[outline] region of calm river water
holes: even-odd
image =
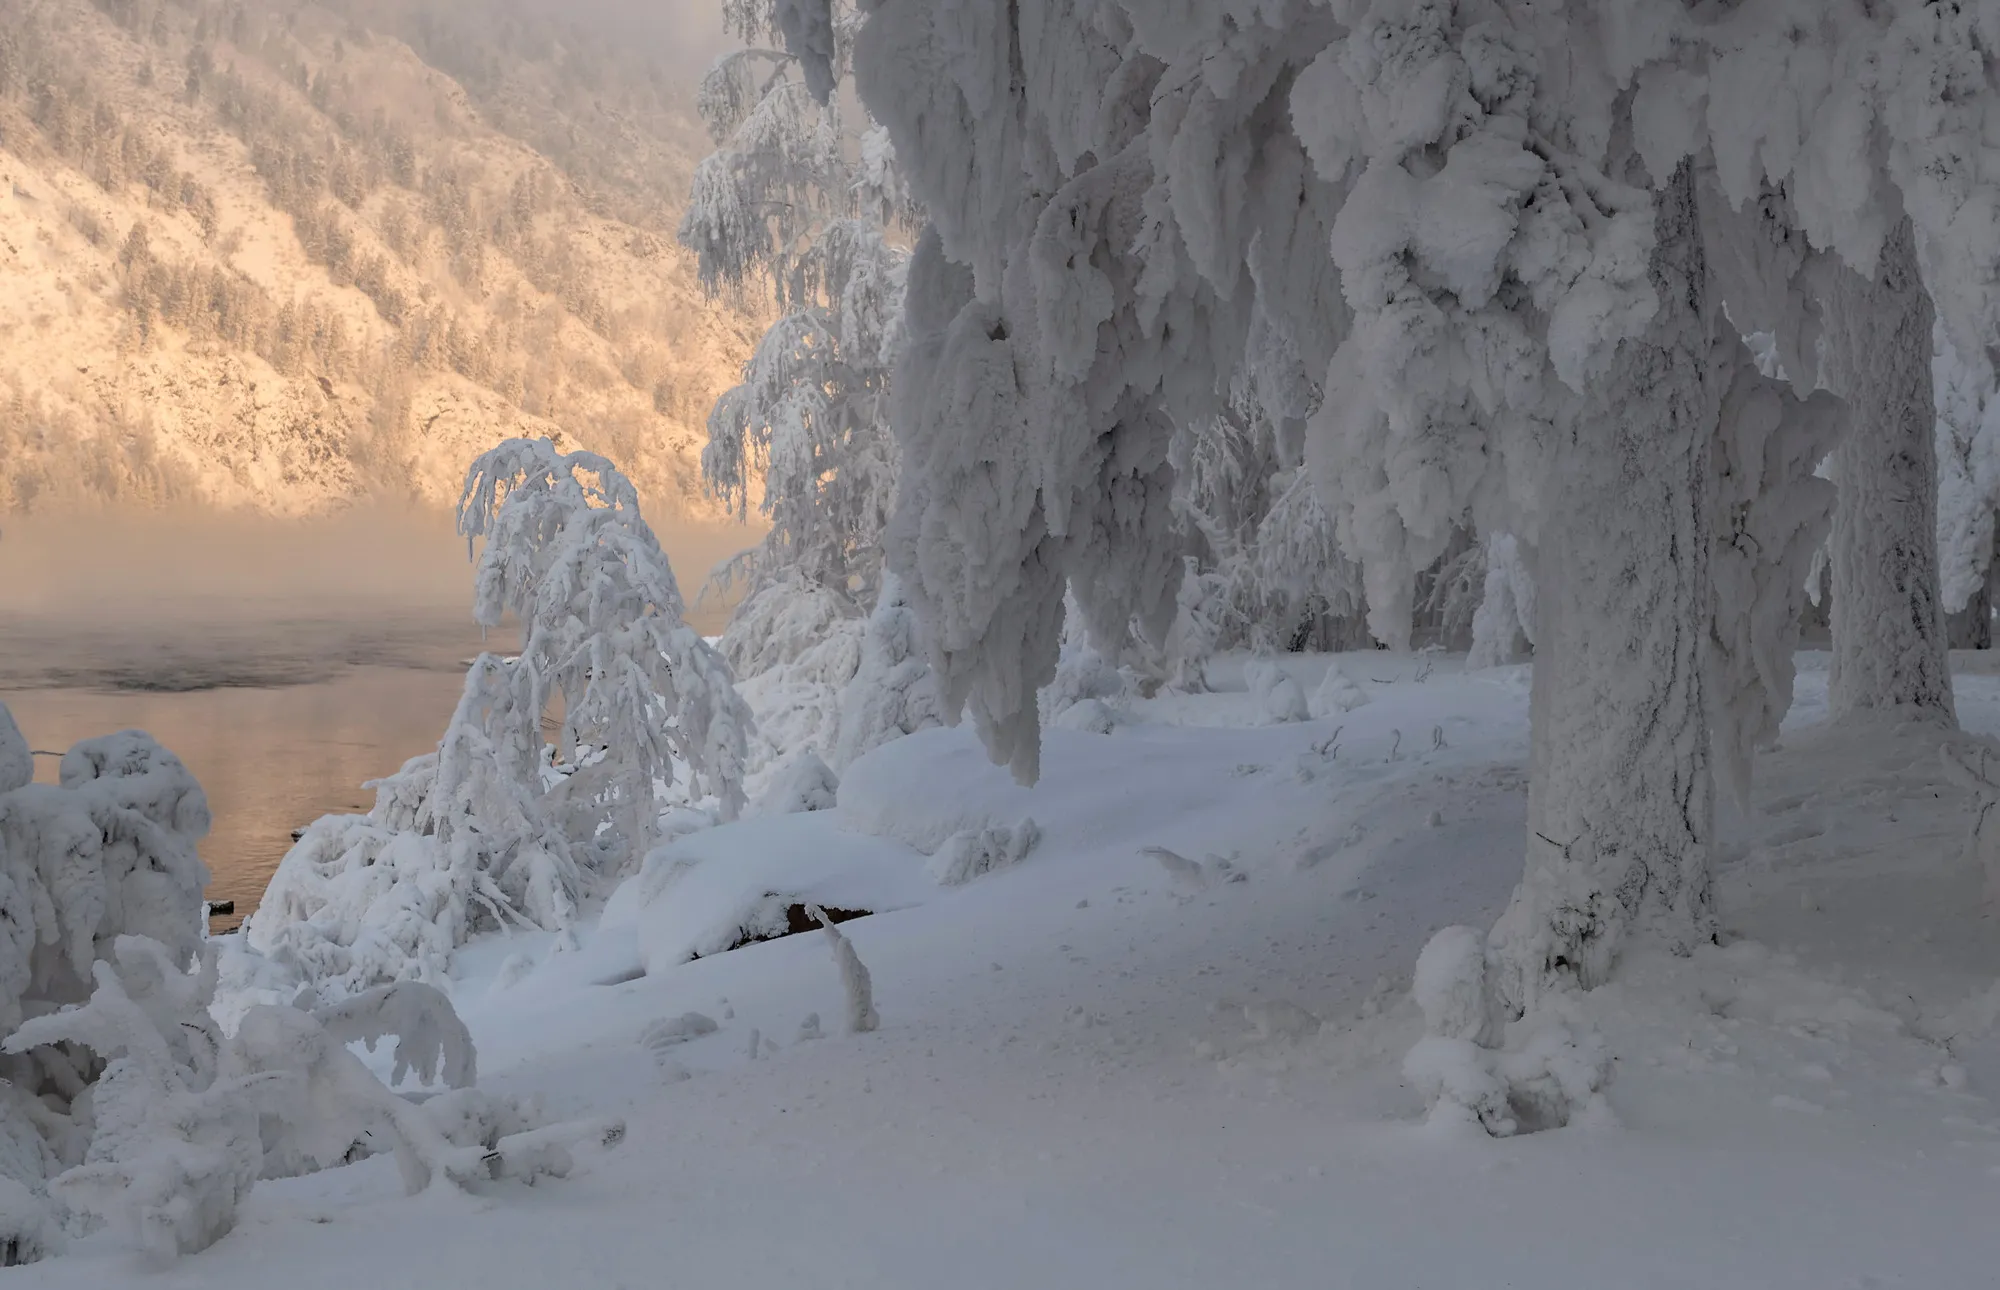
[[[35,749],[60,752],[82,738],[126,728],[144,729],[178,754],[205,787],[216,820],[201,849],[213,875],[210,899],[233,899],[239,917],[253,909],[296,828],[328,812],[364,811],[374,800],[361,784],[434,747],[457,700],[464,658],[484,647],[476,627],[457,622],[406,617],[365,622],[301,619],[233,627],[228,633],[203,637],[176,628],[150,636],[138,625],[115,635],[101,629],[0,618],[0,694]],[[54,781],[57,758],[37,757],[38,778]]]
[[[216,823],[200,850],[212,873],[209,898],[235,900],[237,917],[215,920],[222,929],[253,909],[297,828],[326,813],[365,811],[374,797],[360,785],[435,747],[459,695],[466,659],[483,649],[510,652],[518,642],[512,630],[485,639],[470,618],[470,575],[464,545],[441,518],[360,517],[341,521],[243,525],[214,521],[139,524],[106,534],[105,522],[37,530],[11,523],[0,539],[0,695],[34,748],[59,753],[81,738],[134,727],[149,732],[183,759],[208,794]],[[738,529],[701,543],[683,537],[672,543],[690,600],[720,547],[743,540]],[[57,757],[37,757],[38,778],[56,779]],[[704,631],[719,629],[712,610],[690,617]]]

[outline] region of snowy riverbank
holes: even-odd
[[[624,1116],[628,1137],[560,1181],[406,1200],[386,1158],[256,1188],[235,1233],[163,1274],[144,1274],[104,1239],[10,1275],[10,1285],[298,1286],[643,1287],[721,1282],[760,1286],[1507,1286],[1975,1287],[2000,1266],[2000,1110],[2000,944],[1961,846],[1971,807],[1939,774],[1934,736],[1902,729],[1824,730],[1825,674],[1806,663],[1783,749],[1762,759],[1750,813],[1726,813],[1717,875],[1729,944],[1682,962],[1634,954],[1614,985],[1574,1005],[1611,1048],[1614,1126],[1465,1141],[1427,1132],[1399,1064],[1423,1027],[1406,995],[1415,953],[1439,926],[1489,923],[1519,876],[1526,775],[1526,670],[1473,673],[1376,654],[1338,660],[1371,701],[1337,719],[1259,726],[1243,693],[1134,702],[1112,735],[1051,731],[1039,787],[1020,789],[960,730],[894,742],[849,772],[840,809],[722,826],[684,845],[701,860],[647,903],[630,890],[574,953],[550,953],[546,937],[480,941],[461,954],[451,992],[478,1042],[483,1087],[542,1096],[551,1116]],[[881,1031],[841,1034],[841,985],[818,932],[675,961],[769,890],[893,910],[842,924],[872,972]],[[1005,827],[1032,817],[1040,840],[1018,865],[948,888],[927,879],[924,848],[980,818]],[[2000,677],[1960,675],[1957,706],[1968,730],[2000,732]],[[715,1032],[675,1043],[654,1024],[693,1010],[718,1023]],[[1141,852],[1164,846],[1201,872]]]

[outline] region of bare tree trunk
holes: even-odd
[[[1830,708],[1835,718],[1878,709],[1917,711],[1955,725],[1940,590],[1937,538],[1936,415],[1931,364],[1934,312],[1918,273],[1911,225],[1906,218],[1891,232],[1873,281],[1842,268],[1825,304],[1828,380],[1850,407],[1852,430],[1834,457],[1839,494],[1832,530],[1832,572]]]
[[[1703,694],[1703,651],[1713,610],[1709,581],[1709,463],[1717,411],[1709,380],[1706,276],[1690,169],[1686,165],[1657,193],[1656,244],[1651,272],[1661,307],[1645,337],[1625,343],[1579,419],[1539,547],[1530,812],[1526,874],[1489,941],[1500,1003],[1517,1014],[1551,986],[1593,987],[1606,980],[1627,931],[1643,926],[1680,950],[1712,935],[1708,857],[1713,815],[1711,748]]]

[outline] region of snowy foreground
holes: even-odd
[[[542,1096],[552,1116],[624,1116],[629,1134],[561,1180],[404,1196],[387,1157],[256,1188],[236,1231],[206,1252],[150,1273],[100,1236],[65,1257],[9,1271],[7,1286],[394,1287],[1217,1287],[1977,1287],[2000,1271],[2000,941],[1964,844],[1972,801],[1942,779],[1934,733],[1886,726],[1826,730],[1824,661],[1806,657],[1783,749],[1762,758],[1750,812],[1725,811],[1718,877],[1728,945],[1685,962],[1633,952],[1614,984],[1579,1002],[1615,1056],[1609,1099],[1618,1121],[1499,1140],[1427,1129],[1400,1062],[1423,1028],[1406,991],[1417,951],[1440,926],[1490,923],[1521,873],[1527,746],[1527,672],[1361,653],[1336,661],[1371,700],[1338,719],[1265,726],[1242,691],[1137,703],[1111,735],[1050,731],[1039,788],[1018,789],[963,730],[900,739],[849,770],[838,810],[747,820],[682,842],[693,868],[634,879],[573,953],[550,953],[548,939],[483,940],[461,954],[454,996],[478,1042],[483,1087]],[[768,891],[877,914],[842,925],[872,973],[881,1030],[845,1034],[841,983],[819,932],[712,954],[763,915]],[[1019,864],[952,887],[932,880],[930,850],[971,824],[1014,830],[1031,817],[1040,840]],[[1957,708],[1969,732],[2000,733],[2000,677],[1959,674]],[[1293,658],[1303,689],[1315,689],[1326,660]],[[692,1011],[717,1025],[689,1039],[671,1022]]]

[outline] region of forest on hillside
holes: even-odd
[[[619,32],[518,6],[216,3],[205,0],[35,0],[0,35],[0,170],[11,171],[12,242],[0,264],[0,308],[16,359],[0,366],[0,507],[26,508],[67,493],[204,500],[299,511],[357,494],[408,491],[441,503],[498,424],[617,453],[670,511],[703,513],[693,462],[706,409],[741,358],[754,301],[702,299],[673,234],[701,137],[685,82]],[[44,343],[76,356],[76,375],[35,380],[33,358]]]

